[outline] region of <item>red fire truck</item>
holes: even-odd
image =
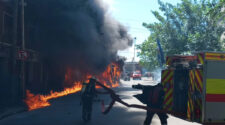
[[[213,124],[213,125],[217,124],[224,125],[225,123],[225,53],[219,52],[218,53],[212,52],[201,52],[191,56],[181,56],[177,55],[173,56],[167,56],[166,62],[167,68],[162,71],[162,76],[161,81],[163,85],[165,93],[164,104],[164,109],[170,111],[176,112],[178,114],[185,114],[181,116],[175,116],[183,119],[204,124]]]

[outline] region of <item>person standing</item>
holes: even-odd
[[[81,92],[81,96],[82,112],[82,119],[85,121],[89,121],[91,120],[92,108],[93,101],[94,97],[96,97],[97,96],[95,87],[96,83],[96,79],[94,78],[90,78],[89,81],[89,83],[83,83],[82,89]]]
[[[108,94],[108,92],[101,92],[96,90],[96,82],[98,82],[95,77],[93,77],[89,79],[89,83],[83,83],[81,91],[81,96],[82,112],[82,119],[85,121],[90,121],[91,119],[92,111],[92,107],[94,99],[94,97],[97,97],[97,94]]]
[[[155,109],[163,109],[163,104],[164,98],[165,92],[164,94],[163,88],[161,83],[159,83],[159,84],[153,87],[152,91],[150,91],[148,92],[147,103],[147,107],[149,107]],[[168,117],[166,113],[162,113],[154,112],[147,110],[147,114],[146,118],[144,122],[144,125],[150,125],[152,121],[152,119],[155,113],[156,114],[157,114],[161,122],[161,125],[167,125],[167,119]]]

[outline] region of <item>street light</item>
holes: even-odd
[[[137,38],[135,36],[133,41],[134,43],[134,54],[133,61],[131,62],[135,62],[135,48],[136,40]]]

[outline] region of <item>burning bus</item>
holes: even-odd
[[[89,75],[89,74],[83,77],[84,79],[79,80],[81,81],[73,81],[73,71],[70,70],[72,69],[68,69],[65,75],[65,83],[69,83],[73,86],[66,88],[64,88],[64,90],[59,92],[55,91],[56,92],[52,91],[50,93],[46,95],[36,94],[36,95],[32,93],[28,90],[26,92],[26,99],[23,101],[27,104],[28,110],[32,110],[45,107],[51,105],[49,101],[51,99],[52,99],[64,96],[75,93],[80,91],[82,87],[82,83],[92,77],[92,75]],[[120,77],[122,71],[121,70],[121,69],[117,63],[111,63],[113,64],[109,64],[104,72],[96,76],[97,79],[102,83],[109,88],[116,87],[120,86],[119,85]],[[98,88],[100,88],[100,86],[95,86]]]

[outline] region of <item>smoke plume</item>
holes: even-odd
[[[32,35],[33,41],[32,41],[36,49],[40,51],[45,60],[49,61],[49,66],[52,70],[52,72],[58,71],[61,67],[63,71],[68,67],[75,69],[77,73],[78,72],[82,74],[88,73],[92,74],[96,74],[102,72],[106,67],[109,63],[116,61],[117,55],[118,50],[122,50],[132,45],[132,41],[125,28],[118,22],[112,18],[107,9],[107,5],[100,0],[28,0],[26,8],[26,23],[31,27],[35,27]]]

